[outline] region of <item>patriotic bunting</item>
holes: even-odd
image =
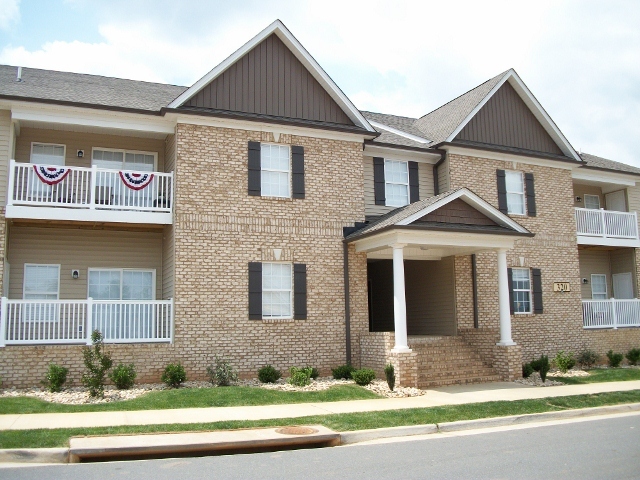
[[[127,187],[133,190],[141,190],[148,186],[151,182],[153,180],[154,174],[150,173],[141,173],[121,171],[120,170],[119,174],[122,181]]]
[[[48,185],[55,185],[63,181],[70,172],[69,168],[58,167],[56,166],[51,166],[33,165],[34,170],[39,179],[44,183]]]

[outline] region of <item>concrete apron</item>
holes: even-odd
[[[192,456],[203,456],[337,446],[388,438],[520,425],[606,415],[640,412],[640,403],[540,413],[412,426],[405,426],[338,433],[320,425],[207,432],[201,432],[83,437],[71,437],[69,448],[11,449],[0,450],[0,463],[36,463],[40,464],[65,463],[117,460],[134,460],[146,458],[166,458]]]

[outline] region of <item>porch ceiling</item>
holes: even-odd
[[[163,139],[170,133],[167,128],[157,129],[162,131],[145,130],[133,127],[129,128],[120,128],[104,127],[92,125],[83,125],[71,123],[63,123],[42,121],[24,120],[14,120],[19,127],[72,132],[125,136],[141,138]]]

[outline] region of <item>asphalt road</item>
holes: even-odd
[[[0,469],[0,478],[49,480],[70,479],[84,480],[131,479],[159,480],[236,479],[248,480],[279,479],[364,479],[368,480],[445,478],[452,479],[490,478],[545,479],[640,479],[640,414],[579,422],[468,435],[434,434],[425,439],[366,445],[358,445],[320,449],[215,457],[174,459]]]

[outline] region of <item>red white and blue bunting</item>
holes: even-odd
[[[56,166],[51,166],[33,165],[34,170],[39,179],[44,183],[48,185],[55,185],[63,181],[67,176],[71,172],[69,168],[58,167]]]
[[[134,172],[120,171],[119,174],[122,181],[127,187],[133,190],[141,190],[148,186],[152,181],[154,177],[154,173],[140,173]]]

